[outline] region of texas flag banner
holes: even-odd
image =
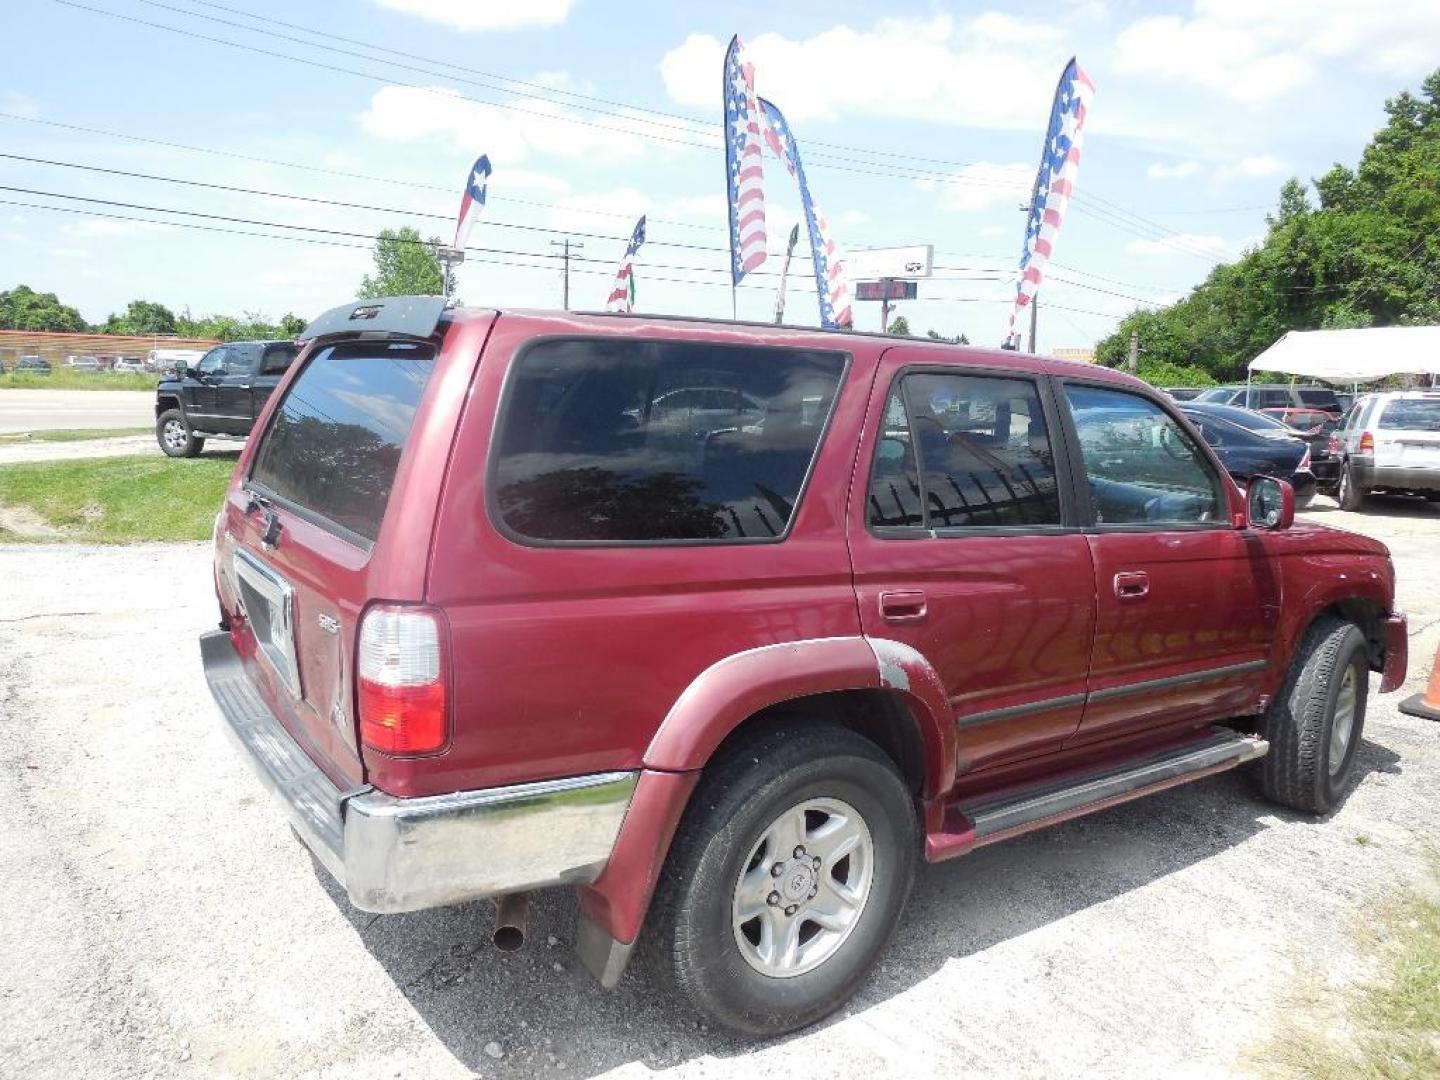
[[[639,249],[645,240],[646,218],[642,214],[636,225],[622,260],[611,292],[606,303],[606,310],[629,314],[632,310],[636,294],[634,270],[634,261]]]
[[[730,42],[724,65],[725,140],[733,284],[738,285],[744,276],[764,262],[767,252],[762,136],[762,120],[755,93],[753,65],[743,59],[743,43],[737,35]]]
[[[1016,325],[1021,314],[1032,304],[1041,284],[1069,203],[1074,193],[1081,155],[1084,127],[1095,87],[1073,57],[1062,73],[1055,95],[1044,147],[1031,198],[1024,243],[1018,267],[1016,294],[1007,332],[1007,344],[1018,345]]]
[[[463,248],[475,221],[485,206],[488,181],[491,174],[491,164],[487,155],[482,154],[475,162],[468,176],[457,219],[454,248]]]
[[[854,324],[848,279],[840,249],[833,239],[826,221],[811,196],[796,142],[783,115],[777,107],[761,97],[759,103],[765,118],[764,138],[771,151],[786,164],[787,169],[798,185],[811,247],[822,329],[847,328]]]

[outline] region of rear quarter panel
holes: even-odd
[[[857,635],[859,628],[844,527],[845,503],[877,345],[778,329],[762,343],[850,351],[851,358],[821,449],[787,539],[778,543],[629,547],[531,546],[508,539],[491,522],[486,504],[486,466],[505,376],[517,349],[538,336],[570,333],[757,344],[756,330],[646,322],[642,319],[594,321],[504,315],[496,324],[469,395],[440,502],[426,596],[447,614],[454,660],[453,736],[449,751],[420,768],[371,773],[378,786],[405,795],[490,786],[600,770],[639,767],[660,724],[687,686],[711,665],[735,653],[784,642]]]

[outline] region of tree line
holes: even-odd
[[[0,330],[90,333],[138,336],[173,336],[227,341],[284,338],[293,338],[305,328],[306,320],[289,312],[273,323],[257,312],[245,312],[238,316],[220,315],[192,316],[188,308],[178,314],[162,304],[145,300],[132,300],[123,313],[112,313],[101,323],[89,324],[76,309],[61,302],[55,293],[40,293],[21,283],[12,289],[0,293]]]
[[[1339,164],[1312,181],[1313,190],[1294,177],[1282,185],[1276,210],[1266,217],[1267,231],[1262,241],[1233,263],[1218,266],[1183,299],[1159,310],[1136,310],[1097,346],[1097,362],[1114,368],[1125,365],[1132,332],[1138,335],[1141,348],[1139,374],[1162,385],[1198,385],[1243,378],[1247,363],[1288,331],[1440,323],[1440,70],[1425,78],[1419,96],[1406,91],[1386,102],[1387,123],[1372,137],[1355,169]]]

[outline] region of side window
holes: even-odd
[[[1273,389],[1261,391],[1259,408],[1282,408],[1291,406],[1292,402],[1288,391],[1281,389]]]
[[[1066,394],[1078,435],[1097,521],[1106,524],[1187,524],[1225,521],[1224,487],[1221,480],[1185,430],[1156,404],[1134,393],[1069,384]]]
[[[620,543],[767,540],[782,537],[789,526],[838,389],[846,358],[838,353],[764,347],[609,339],[548,340],[528,347],[512,362],[490,479],[495,513],[514,535],[539,541]]]
[[[904,376],[890,394],[872,473],[868,503],[871,526],[921,526],[931,529],[1001,526],[1044,526],[1061,524],[1059,497],[1050,438],[1035,384],[1029,380],[942,373],[917,373]]]
[[[253,345],[231,345],[228,349],[223,373],[230,376],[251,375],[255,369],[258,349]]]
[[[291,344],[271,345],[266,348],[262,359],[260,371],[260,375],[278,375],[286,371],[298,353],[298,347]]]
[[[230,349],[226,346],[218,346],[207,353],[201,360],[197,368],[198,372],[202,375],[213,375],[224,374]]]

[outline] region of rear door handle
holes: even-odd
[[[880,614],[884,620],[894,623],[915,622],[924,620],[927,614],[927,601],[925,593],[918,590],[881,591],[878,598]]]
[[[1136,599],[1145,597],[1149,590],[1149,579],[1148,574],[1142,571],[1118,572],[1114,577],[1113,583],[1115,595],[1121,599]]]

